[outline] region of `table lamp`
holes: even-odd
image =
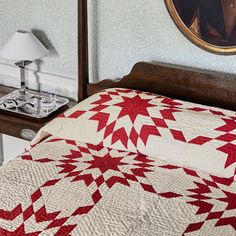
[[[18,94],[17,95],[17,99],[24,101],[28,100],[27,99],[27,95],[25,79],[25,67],[32,63],[35,59],[38,59],[43,57],[49,54],[49,52],[45,47],[36,37],[32,32],[25,31],[21,30],[18,30],[7,42],[0,50],[0,57],[16,61],[18,61],[14,64],[19,67],[20,71],[21,87]]]

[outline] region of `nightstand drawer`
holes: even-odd
[[[17,118],[18,117],[5,116],[0,114],[0,133],[23,139],[28,141],[32,139],[39,130],[44,124],[37,122],[38,123],[33,123],[30,121],[25,120]]]

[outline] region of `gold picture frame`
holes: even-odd
[[[188,28],[181,18],[177,10],[174,1],[176,0],[165,0],[165,3],[170,15],[172,18],[174,22],[181,32],[192,42],[196,45],[203,49],[213,53],[219,54],[228,55],[236,54],[236,44],[235,42],[235,46],[226,46],[216,45],[208,42],[204,40]],[[185,4],[188,4],[187,0],[186,2],[185,0]],[[205,0],[206,2],[207,5],[207,1]],[[199,0],[194,0],[197,1]]]

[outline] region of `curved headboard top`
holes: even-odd
[[[140,62],[135,64],[130,73],[119,81],[118,82],[110,80],[104,80],[96,84],[88,84],[87,89],[87,94],[91,95],[103,89],[113,87],[120,87],[133,89],[150,92],[170,97],[192,102],[224,108],[236,111],[236,75],[222,73],[174,65],[170,64]]]

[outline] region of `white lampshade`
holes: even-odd
[[[22,61],[27,61],[25,60],[33,61],[33,60],[41,58],[49,54],[49,52],[45,47],[37,38],[32,32],[18,30],[8,41],[0,50],[0,57],[13,60]]]

